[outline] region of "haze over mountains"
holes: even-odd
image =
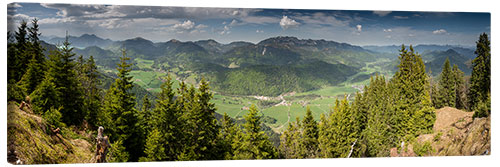
[[[104,68],[114,69],[122,48],[127,49],[127,55],[133,60],[137,58],[154,61],[153,68],[159,70],[176,73],[182,80],[193,76],[197,82],[201,78],[199,74],[210,80],[215,91],[226,94],[249,95],[269,95],[273,96],[292,91],[302,92],[317,89],[327,85],[333,86],[342,83],[352,76],[365,70],[367,66],[374,67],[373,63],[382,60],[389,62],[380,64],[385,69],[392,71],[397,68],[398,54],[401,46],[367,46],[363,47],[334,41],[305,39],[299,39],[295,37],[281,36],[269,38],[256,43],[237,41],[227,44],[223,44],[211,39],[195,41],[188,41],[184,42],[173,39],[163,42],[154,42],[140,37],[119,41],[113,41],[109,39],[104,39],[92,34],[85,34],[79,37],[69,36],[69,42],[76,47],[74,51],[79,55],[86,57],[91,55],[95,58],[98,65]],[[440,73],[442,65],[446,58],[450,59],[451,64],[457,64],[459,68],[467,74],[470,74],[470,62],[475,56],[472,49],[457,46],[445,45],[415,45],[414,49],[421,54],[429,70],[435,75]],[[52,44],[61,43],[62,38],[41,38]]]

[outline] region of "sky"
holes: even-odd
[[[348,43],[361,46],[372,45],[431,44],[473,46],[477,40],[480,33],[490,34],[491,18],[490,13],[454,12],[421,12],[389,11],[325,10],[271,9],[241,8],[205,8],[183,7],[145,6],[61,4],[21,3],[10,3],[7,8],[8,30],[14,31],[21,20],[38,19],[42,36],[52,37],[54,36],[63,37],[67,31],[71,36],[79,36],[83,34],[94,34],[100,37],[115,40],[123,40],[140,37],[157,42],[163,42],[175,39],[182,41],[192,41],[210,39],[223,43],[229,43],[235,41],[246,41],[255,43],[268,38],[278,36],[293,36],[303,39],[322,39]]]

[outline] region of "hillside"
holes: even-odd
[[[398,154],[395,149],[391,150],[391,156],[460,156],[483,155],[491,155],[491,117],[483,118],[472,118],[473,112],[467,112],[449,107],[444,107],[436,111],[436,121],[433,128],[434,133],[421,135],[417,137],[416,141],[408,146],[407,150]]]
[[[472,70],[471,66],[472,59],[468,58],[465,56],[452,49],[448,49],[450,50],[442,51],[434,51],[422,54],[424,61],[427,57],[427,60],[425,64],[426,66],[426,71],[427,71],[431,70],[433,75],[437,75],[442,72],[442,67],[447,57],[449,60],[451,65],[452,65],[456,64],[460,70],[462,70],[465,74],[466,75],[470,75]]]
[[[9,102],[7,108],[7,120],[8,141],[7,145],[8,151],[8,158],[10,163],[20,163],[25,164],[70,163],[86,163],[90,162],[93,155],[92,143],[95,136],[85,130],[78,130],[76,134],[73,130],[78,128],[61,128],[60,133],[54,133],[46,121],[40,116],[32,114],[30,109],[25,108],[26,112],[19,109],[18,105],[14,102]]]

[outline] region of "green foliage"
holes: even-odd
[[[56,108],[51,108],[44,113],[43,112],[43,117],[47,122],[50,125],[55,129],[56,128],[60,128],[65,127],[64,123],[61,122],[62,118],[62,114],[59,112],[61,109],[62,108],[54,109]]]
[[[434,152],[437,151],[433,149],[430,142],[428,141],[427,141],[422,144],[415,142],[413,149],[414,153],[418,156],[422,156],[429,155],[429,154]]]
[[[111,144],[111,154],[109,162],[126,162],[128,161],[130,156],[128,152],[127,153],[126,148],[127,147],[123,146],[123,141],[121,140],[119,140]]]
[[[480,35],[479,39],[476,43],[476,50],[474,53],[478,56],[472,61],[473,69],[470,81],[470,90],[468,94],[469,105],[469,109],[477,112],[476,109],[481,101],[486,102],[488,97],[488,95],[491,91],[491,59],[490,42],[486,33]],[[483,114],[475,114],[478,115],[485,115]]]
[[[467,87],[464,74],[458,67],[459,66],[454,65],[452,69],[454,77],[456,91],[455,94],[456,99],[455,102],[455,107],[459,109],[466,109],[467,105]]]
[[[455,77],[454,73],[451,68],[450,64],[449,59],[446,59],[445,63],[444,63],[440,77],[439,83],[438,96],[437,100],[434,104],[436,108],[441,108],[445,106],[454,107],[455,107],[456,101],[456,92]]]
[[[474,118],[488,117],[491,113],[491,97],[490,93],[488,93],[486,101],[479,101],[479,102],[476,107],[473,117]]]
[[[347,77],[353,75],[358,72],[355,68],[341,64],[331,64],[320,61],[316,61],[306,64],[282,65],[259,65],[223,70],[212,75],[211,79],[214,81],[214,89],[227,94],[250,95],[257,95],[276,96],[285,93],[294,91],[298,92],[302,92],[320,88],[325,85],[336,85],[347,79]],[[335,74],[331,72],[335,70]]]
[[[14,79],[12,79],[8,81],[7,86],[7,100],[10,101],[15,101],[19,102],[23,100],[26,96],[25,90],[17,83],[15,83]]]
[[[293,123],[291,122],[288,123],[288,126],[281,136],[280,143],[281,141],[279,148],[280,152],[284,158],[289,159],[295,159],[302,158],[301,150],[299,142],[301,141],[302,134],[300,132],[300,121],[297,120],[297,121]]]
[[[48,69],[43,82],[47,82],[46,83],[48,89],[52,83],[55,88],[56,94],[57,96],[53,99],[55,102],[49,104],[58,107],[62,107],[61,112],[63,116],[63,122],[69,125],[79,125],[83,120],[85,116],[85,112],[83,108],[83,98],[80,85],[77,79],[77,76],[75,70],[75,63],[73,59],[74,54],[67,39],[65,40],[61,49],[53,51],[49,56],[49,59],[47,63]],[[41,101],[45,101],[42,98]]]
[[[214,116],[215,112],[215,104],[209,101],[212,99],[213,95],[209,90],[208,82],[202,79],[197,92],[192,86],[187,92],[183,92],[183,97],[189,95],[189,97],[184,100],[184,113],[185,126],[184,132],[186,136],[183,142],[187,147],[184,147],[183,154],[183,160],[196,160],[221,159],[215,153],[217,152],[215,147],[217,135],[219,131],[219,127]]]
[[[54,79],[49,75],[46,76],[46,77],[38,87],[30,96],[32,100],[32,106],[34,113],[38,114],[42,114],[46,111],[53,107],[61,106],[60,103],[61,92],[57,91],[56,86],[55,82],[54,84]]]
[[[163,160],[166,158],[164,142],[165,144],[165,142],[159,130],[157,129],[153,129],[149,134],[146,140],[145,150],[144,151],[147,157],[147,161],[154,161]]]
[[[306,114],[304,117],[302,122],[302,126],[303,130],[302,138],[299,142],[301,146],[301,157],[308,158],[313,158],[317,155],[318,151],[318,126],[316,121],[315,121],[311,111],[309,107],[308,106],[306,110]]]
[[[98,77],[100,75],[97,69],[93,56],[91,56],[86,60],[81,56],[80,56],[75,67],[77,72],[78,80],[82,88],[82,92],[84,96],[83,103],[83,109],[85,112],[85,119],[91,127],[97,127],[98,117],[98,113],[101,107],[102,94],[103,94],[101,87],[101,82]]]
[[[141,129],[138,123],[137,115],[137,111],[135,108],[135,97],[133,93],[130,93],[130,90],[133,86],[132,79],[129,75],[131,65],[126,62],[130,59],[126,56],[126,52],[123,50],[117,70],[118,70],[118,77],[107,92],[104,100],[104,104],[102,109],[103,115],[100,124],[111,127],[109,129],[111,135],[110,138],[111,141],[122,141],[123,146],[129,155],[128,160],[133,161],[137,161],[143,154],[144,140]]]
[[[262,131],[260,126],[261,122],[260,117],[257,115],[258,111],[255,105],[252,105],[249,110],[249,113],[244,117],[247,122],[243,125],[244,129],[243,130],[244,134],[241,139],[243,139],[241,143],[234,151],[234,159],[268,159],[277,158],[278,154],[274,147],[268,139],[268,136]]]
[[[395,91],[395,96],[401,98],[394,102],[395,115],[396,114],[394,126],[397,132],[396,134],[397,140],[407,140],[420,134],[426,132],[431,131],[434,123],[435,117],[434,109],[431,106],[431,101],[428,88],[428,77],[425,71],[425,66],[420,55],[415,53],[411,45],[408,51],[403,44],[399,58],[400,62],[399,69],[391,81],[392,87]]]

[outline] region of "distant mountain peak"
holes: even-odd
[[[99,38],[101,37],[99,37],[94,34],[83,34],[79,37],[88,37]]]
[[[176,39],[172,39],[167,42],[177,43],[180,43],[180,41]]]
[[[449,49],[444,52],[447,54],[459,54],[459,53],[452,49]]]

